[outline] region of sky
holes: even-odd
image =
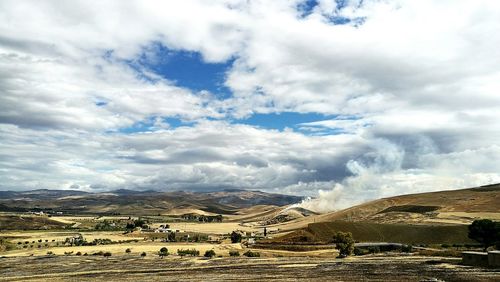
[[[471,187],[500,181],[500,2],[492,0],[392,1],[275,0],[167,1],[18,1],[0,0],[0,190],[67,189],[95,192],[122,189],[167,191],[176,190],[208,191],[237,188],[315,197],[314,207],[318,210],[334,210],[372,199],[402,194]]]

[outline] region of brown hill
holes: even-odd
[[[294,230],[307,227],[311,223],[340,221],[384,223],[421,224],[436,224],[440,225],[453,224],[470,224],[474,219],[483,218],[489,218],[495,220],[500,220],[500,184],[495,184],[473,188],[404,195],[380,199],[368,202],[342,210],[319,215],[301,218],[281,224],[274,225],[282,230]]]
[[[258,205],[284,206],[302,201],[301,197],[245,190],[231,190],[212,192],[186,192],[182,191],[170,192],[142,191],[120,190],[104,193],[87,193],[78,191],[37,190],[25,192],[18,192],[8,191],[0,193],[0,211],[12,212],[43,211],[47,213],[60,212],[67,214],[111,214],[134,215],[176,214],[183,210],[198,210],[202,213],[230,215],[235,214],[242,209]]]

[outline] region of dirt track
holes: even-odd
[[[359,259],[349,259],[345,260],[313,258],[267,258],[263,259],[237,258],[221,258],[209,260],[172,257],[161,259],[157,257],[141,258],[124,256],[110,258],[94,257],[57,256],[55,257],[24,257],[0,258],[0,281],[41,281],[45,280],[58,281],[93,281],[106,279],[108,281],[183,281],[254,281],[258,280],[291,281],[359,281],[363,280],[378,281],[434,281],[430,279],[440,279],[446,281],[500,281],[500,270],[475,268],[458,265],[459,260],[447,258],[405,257],[374,257]]]

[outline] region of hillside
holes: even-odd
[[[500,183],[481,187],[456,190],[405,195],[375,200],[343,210],[297,219],[289,222],[272,225],[282,230],[295,231],[280,238],[276,238],[275,242],[309,242],[328,241],[336,231],[351,231],[357,240],[371,242],[387,241],[413,244],[418,243],[428,244],[445,243],[472,243],[467,237],[467,227],[474,219],[485,218],[500,220]]]
[[[284,206],[302,201],[301,197],[261,192],[262,191],[232,190],[213,192],[186,192],[182,191],[170,192],[142,191],[119,190],[103,193],[88,193],[79,191],[63,190],[35,190],[26,192],[4,191],[0,200],[0,211],[12,212],[17,211],[21,212],[32,211],[59,212],[66,214],[122,214],[126,215],[177,214],[187,211],[199,211],[203,214],[222,214],[227,215],[236,214],[239,210],[257,205]]]
[[[294,230],[307,227],[308,224],[320,222],[345,221],[363,221],[377,223],[432,224],[470,224],[474,219],[483,218],[488,218],[496,220],[500,220],[500,184],[495,184],[480,187],[445,191],[404,195],[380,199],[368,202],[342,210],[298,219],[285,223],[275,225],[282,230]]]

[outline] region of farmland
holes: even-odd
[[[164,259],[148,256],[142,258],[134,254],[130,255],[113,256],[108,258],[95,257],[62,256],[22,257],[2,258],[0,265],[0,281],[40,281],[44,280],[59,281],[75,280],[82,281],[93,281],[105,279],[109,281],[183,281],[228,281],[233,280],[254,281],[263,279],[277,281],[295,280],[308,281],[358,281],[362,280],[381,281],[434,281],[438,279],[446,281],[498,281],[499,272],[491,269],[477,269],[460,265],[459,260],[452,258],[408,257],[374,256],[363,259],[353,259],[343,260],[331,258],[297,257],[235,258],[200,259],[196,258],[181,258],[177,256],[170,256]]]
[[[467,225],[475,218],[498,218],[498,211],[490,207],[491,201],[497,201],[497,190],[467,191],[460,196],[454,191],[438,193],[439,202],[434,194],[412,195],[379,200],[335,212],[320,214],[295,206],[263,205],[251,205],[261,193],[254,192],[247,194],[239,191],[234,195],[243,195],[237,206],[228,205],[225,200],[220,203],[203,195],[196,201],[167,204],[163,207],[148,208],[135,215],[135,209],[126,210],[126,203],[137,197],[145,204],[152,195],[140,193],[110,196],[106,194],[99,198],[99,205],[109,200],[109,205],[79,206],[80,214],[76,208],[67,214],[58,210],[67,210],[66,203],[86,197],[89,204],[93,195],[60,195],[55,192],[34,193],[37,209],[18,211],[29,207],[24,199],[21,207],[16,206],[19,198],[4,201],[11,209],[0,214],[0,281],[18,281],[117,280],[131,281],[144,280],[158,281],[201,280],[255,280],[264,278],[272,280],[327,280],[358,281],[362,279],[392,281],[418,281],[428,279],[475,281],[491,281],[500,280],[499,270],[469,267],[461,265],[460,255],[463,250],[482,250],[478,244],[467,237]],[[355,249],[355,255],[344,259],[338,259],[339,252],[331,242],[336,231],[350,231],[357,242],[362,242]],[[370,242],[403,243],[414,247],[379,248],[362,246]],[[465,205],[467,194],[475,198],[473,209]],[[43,208],[47,197],[55,203],[51,209]],[[241,236],[241,242],[231,242],[233,231]],[[288,199],[275,195],[271,195],[278,203]],[[227,197],[228,193],[218,193],[214,197]],[[218,214],[213,211],[225,209],[228,213]],[[208,258],[203,255],[211,252],[214,257]]]

